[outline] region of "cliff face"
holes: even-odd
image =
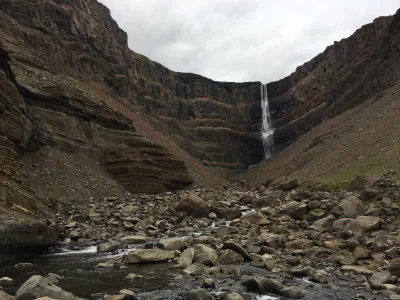
[[[270,106],[274,127],[277,128],[275,134],[275,141],[278,147],[282,148],[324,120],[338,115],[349,109],[358,105],[371,97],[393,85],[399,78],[399,71],[400,63],[393,43],[396,38],[396,21],[395,16],[376,18],[373,23],[365,25],[356,31],[352,36],[335,43],[310,61],[297,68],[295,72],[283,79],[268,84],[268,92],[270,99]]]
[[[319,181],[330,186],[340,186],[363,173],[371,173],[379,175],[389,170],[400,170],[399,159],[399,144],[400,128],[398,120],[400,109],[400,9],[394,16],[376,19],[372,24],[365,25],[349,38],[336,43],[314,59],[300,67],[288,77],[282,80],[268,85],[274,123],[276,127],[275,141],[283,150],[270,160],[249,171],[245,176],[255,185],[265,183],[283,176],[295,176],[302,180]]]
[[[194,157],[201,160],[205,165],[226,170],[237,170],[259,161],[262,157],[261,142],[259,138],[260,116],[260,83],[227,83],[215,82],[199,75],[173,72],[159,64],[130,50],[127,45],[127,36],[110,16],[109,10],[95,0],[48,0],[44,1],[4,0],[0,5],[2,13],[1,29],[14,39],[10,44],[18,43],[18,49],[26,49],[41,61],[35,61],[35,66],[45,66],[49,72],[75,78],[90,85],[94,85],[129,109],[146,118],[153,127],[167,135],[181,147]],[[14,59],[18,60],[18,55],[14,55]]]

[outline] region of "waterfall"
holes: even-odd
[[[271,123],[271,118],[270,114],[268,101],[267,84],[262,84],[261,87],[261,97],[262,119],[262,130],[261,130],[263,146],[264,150],[264,155],[265,159],[266,159],[270,158],[273,154],[273,129]]]

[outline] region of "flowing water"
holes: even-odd
[[[265,159],[272,157],[273,153],[273,131],[274,133],[271,123],[271,117],[269,109],[268,97],[267,88],[267,84],[262,84],[261,87],[261,96],[262,118],[262,129],[261,131],[262,135],[262,139]]]

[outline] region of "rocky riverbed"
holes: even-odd
[[[0,271],[0,285],[3,289],[0,299],[28,299],[47,297],[58,299],[88,298],[93,299],[320,299],[400,299],[400,218],[400,182],[397,173],[388,173],[381,177],[363,175],[352,182],[347,190],[323,191],[321,187],[302,186],[296,179],[281,180],[249,191],[244,184],[218,191],[203,189],[155,195],[131,195],[104,198],[100,201],[92,200],[90,205],[85,207],[72,206],[48,221],[58,228],[61,245],[38,257],[4,266]]]

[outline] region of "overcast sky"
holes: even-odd
[[[400,0],[220,0],[99,0],[109,8],[113,17],[122,29],[128,33],[130,49],[158,62],[175,71],[196,73],[220,81],[260,81],[264,83],[280,79],[290,74],[297,67],[323,51],[330,44],[348,36],[364,24],[369,23],[376,17],[394,14],[400,6]]]

